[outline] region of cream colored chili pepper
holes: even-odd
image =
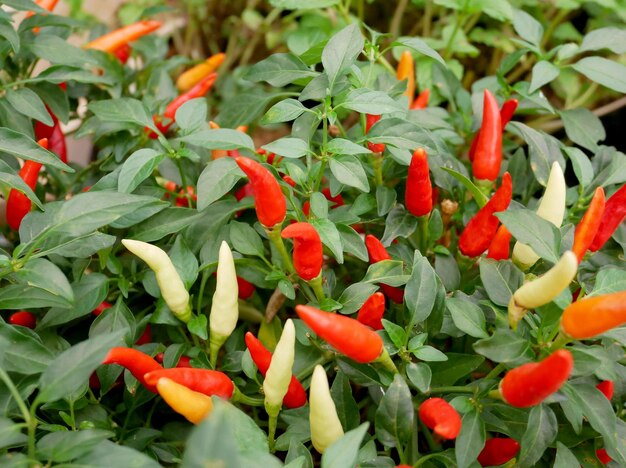
[[[154,271],[159,288],[162,296],[167,305],[175,316],[183,322],[189,322],[192,314],[189,304],[189,295],[177,271],[167,253],[158,247],[148,243],[140,241],[127,239],[123,239],[122,243],[128,250],[147,263],[150,268]]]
[[[508,317],[511,327],[515,329],[518,323],[529,309],[533,309],[544,305],[550,302],[554,299],[566,288],[567,288],[576,275],[578,264],[576,255],[571,251],[567,251],[553,267],[541,276],[531,281],[524,284],[514,292],[508,305]]]
[[[311,381],[309,398],[310,410],[309,418],[310,426],[311,440],[314,447],[319,453],[323,454],[327,448],[344,435],[343,429],[337,413],[335,405],[332,399],[326,374],[322,365],[317,365],[314,370]]]
[[[286,322],[280,338],[273,353],[272,358],[263,383],[263,388],[265,396],[265,408],[270,416],[276,415],[277,416],[281,408],[284,397],[286,395],[292,376],[292,369],[295,356],[295,329],[292,319],[286,320]]]
[[[198,424],[211,412],[213,405],[211,397],[192,390],[167,378],[160,378],[157,382],[157,391],[166,403],[175,411],[183,416],[192,423]]]
[[[214,366],[217,359],[217,355],[221,347],[231,334],[236,326],[239,314],[238,299],[238,286],[235,266],[232,253],[227,243],[222,241],[219,251],[216,287],[213,297],[209,320],[210,332],[210,361]]]
[[[548,181],[542,198],[536,212],[538,216],[552,223],[558,228],[561,226],[565,211],[566,195],[566,184],[563,172],[558,162],[554,162],[552,166]],[[531,247],[518,241],[513,248],[512,257],[513,261],[525,270],[535,264],[540,257],[537,255]]]

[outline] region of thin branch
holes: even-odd
[[[400,30],[402,18],[406,9],[408,5],[408,0],[400,0],[398,3],[393,15],[390,25],[390,33],[394,39],[398,37]]]

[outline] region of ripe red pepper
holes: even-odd
[[[98,316],[102,313],[107,309],[113,307],[113,305],[105,301],[102,301],[92,312],[93,316]]]
[[[477,459],[481,466],[494,466],[503,465],[516,456],[520,449],[520,445],[516,440],[509,438],[492,438],[487,440],[484,447],[480,453]]]
[[[284,238],[292,238],[294,242],[293,256],[293,260],[296,271],[302,279],[309,281],[319,276],[323,263],[323,249],[321,239],[317,231],[311,224],[304,222],[297,222],[285,228],[280,235]]]
[[[322,311],[311,306],[297,305],[296,311],[300,318],[320,337],[341,353],[359,363],[369,363],[380,357],[383,350],[383,343],[381,337],[375,332],[355,319],[337,314]]]
[[[502,122],[498,105],[497,100],[489,90],[485,89],[484,95],[483,114],[483,119],[477,140],[472,167],[473,174],[476,179],[495,181],[499,174],[502,158]]]
[[[502,133],[513,116],[518,105],[518,99],[510,99],[505,102],[500,110],[501,126]],[[479,130],[474,137],[469,152],[469,160],[473,161],[478,141],[480,130]]]
[[[441,398],[429,398],[422,403],[419,408],[419,415],[422,422],[429,428],[433,430],[436,434],[445,439],[455,439],[459,434],[461,427],[461,418],[457,411],[446,401]]]
[[[369,133],[372,126],[381,119],[381,115],[366,114],[366,123],[365,134]],[[379,143],[372,143],[368,142],[367,145],[370,150],[375,153],[383,153],[385,149],[385,144]]]
[[[120,347],[116,347],[111,349],[102,362],[102,364],[117,364],[122,366],[129,370],[134,377],[147,389],[152,392],[157,394],[156,387],[156,382],[152,383],[148,383],[144,377],[146,373],[162,369],[162,366],[150,356],[142,352],[132,348]]]
[[[621,188],[614,193],[606,202],[604,212],[597,232],[589,248],[593,252],[599,250],[609,239],[613,234],[617,228],[626,217],[626,183]]]
[[[368,251],[370,264],[378,263],[378,262],[391,259],[391,257],[386,249],[378,239],[372,235],[367,235],[365,239],[366,247]],[[402,304],[404,297],[404,292],[402,289],[384,284],[380,284],[380,286],[386,296],[395,303]]]
[[[405,203],[408,211],[412,214],[417,217],[428,215],[432,210],[433,205],[432,194],[432,186],[429,173],[428,158],[426,152],[422,147],[414,151],[409,167],[406,183]]]
[[[608,400],[611,400],[613,396],[614,392],[614,385],[613,381],[608,380],[606,381],[601,382],[595,387],[603,393]]]
[[[10,324],[17,325],[33,329],[36,327],[36,316],[30,312],[26,311],[21,311],[14,313],[10,316],[8,320]]]
[[[465,255],[471,257],[475,257],[480,255],[487,250],[497,231],[499,222],[498,218],[494,216],[494,213],[506,210],[510,203],[512,196],[512,179],[507,171],[503,177],[501,185],[487,204],[480,209],[469,222],[465,228],[459,239],[459,249]]]
[[[62,131],[60,122],[56,116],[49,107],[46,107],[53,121],[53,126],[48,126],[39,121],[35,122],[34,130],[36,138],[40,140],[44,138],[48,140],[48,149],[59,157],[62,162],[66,163],[68,162],[66,141],[65,140],[65,136]]]
[[[245,300],[249,298],[254,294],[255,290],[255,286],[243,278],[237,276],[238,291],[238,295],[239,299]]]
[[[11,228],[18,231],[22,220],[30,211],[32,206],[31,200],[21,192],[11,188],[6,206],[6,212],[7,222]],[[35,189],[38,177],[42,164],[35,161],[27,160],[21,169],[19,175],[29,187],[33,190]],[[38,141],[41,147],[48,149],[48,140],[44,138]]]
[[[283,181],[292,187],[294,187],[297,185],[294,179],[288,175],[283,175],[282,177]]]
[[[247,332],[245,336],[245,341],[251,356],[261,375],[265,377],[270,365],[272,357],[272,353],[251,333]],[[301,384],[293,374],[286,394],[283,400],[284,405],[289,408],[297,408],[305,405],[307,401],[306,392]]]
[[[234,159],[243,172],[248,176],[255,201],[255,208],[259,222],[266,228],[271,228],[283,222],[286,216],[286,201],[278,182],[270,171],[257,162],[249,158],[243,157]]]
[[[145,344],[150,343],[152,342],[151,325],[147,324],[145,329],[141,336],[139,337],[135,343],[137,345],[141,345]]]
[[[500,391],[504,401],[513,406],[523,408],[534,406],[539,404],[559,389],[568,379],[573,369],[574,361],[572,354],[566,350],[562,349],[555,352],[539,363],[528,363],[513,369],[507,373],[500,383]]]
[[[426,108],[428,105],[430,94],[430,90],[427,88],[423,90],[413,102],[410,107],[411,110],[420,110]]]
[[[193,366],[190,364],[191,358],[187,356],[181,355],[178,361],[175,366],[175,367],[182,368],[190,368]],[[159,353],[155,356],[155,360],[161,364],[163,364],[164,354],[165,353]]]
[[[382,320],[385,310],[385,295],[379,292],[376,292],[367,299],[360,309],[357,316],[357,320],[365,325],[369,326],[375,330],[379,330],[383,329]]]
[[[608,455],[607,450],[603,448],[601,449],[596,450],[596,455],[599,461],[605,465],[612,461],[612,458]]]
[[[577,226],[575,232],[572,250],[576,255],[580,263],[596,235],[600,226],[605,208],[605,196],[603,188],[599,186],[596,190],[588,208],[585,214]]]
[[[146,373],[144,377],[146,382],[151,385],[155,386],[160,378],[167,378],[192,390],[210,396],[215,395],[225,399],[230,399],[234,391],[234,384],[227,375],[221,372],[207,369],[191,368],[177,368],[162,368]]]
[[[114,54],[119,61],[123,64],[126,64],[129,58],[132,51],[132,50],[131,46],[127,43],[125,44],[124,44],[114,51]]]
[[[340,193],[334,196],[332,196],[330,188],[326,187],[327,188],[322,189],[322,193],[327,200],[335,204],[331,206],[331,209],[336,207],[345,205],[344,199]]]
[[[498,260],[505,260],[509,258],[510,244],[511,239],[512,235],[508,230],[505,225],[500,225],[489,247],[487,258]]]

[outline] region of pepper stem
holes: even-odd
[[[277,224],[271,228],[265,228],[269,238],[281,257],[283,262],[287,269],[291,273],[296,273],[290,256],[286,248],[281,235],[281,224]]]
[[[210,355],[210,363],[213,369],[217,368],[216,367],[217,359],[219,351],[225,341],[225,337],[214,335],[216,334],[210,334],[210,341],[209,345]]]
[[[268,435],[268,443],[270,452],[274,452],[275,448],[275,437],[277,426],[278,415],[280,411],[280,407],[268,407],[266,404],[266,410],[269,416]]]
[[[552,343],[550,347],[550,351],[553,351],[561,348],[571,341],[571,339],[565,334],[564,334],[561,330],[555,339]]]
[[[307,282],[312,288],[320,305],[325,298],[322,281],[322,274],[320,273],[317,277]]]
[[[383,348],[383,352],[382,353],[374,362],[378,362],[378,363],[382,364],[383,367],[393,373],[397,373],[399,372],[397,368],[391,359],[389,354],[385,348]]]
[[[244,394],[235,386],[233,394],[231,398],[231,401],[237,402],[251,406],[264,406],[264,399],[260,398],[256,398],[250,397]]]
[[[490,398],[504,401],[504,399],[499,389],[497,390],[493,390],[489,391],[488,396]]]

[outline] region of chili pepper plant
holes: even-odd
[[[545,18],[532,1],[472,2],[471,17],[458,2],[412,2],[431,22],[434,5],[454,6],[463,26],[434,41],[424,26],[405,36],[396,20],[388,34],[362,22],[361,1],[272,1],[272,19],[290,24],[273,53],[251,65],[233,62],[228,49],[194,59],[177,54],[169,21],[177,11],[137,1],[143,11],[118,30],[98,25],[87,15],[58,16],[55,1],[12,0],[0,12],[0,181],[4,203],[0,274],[0,466],[369,467],[626,466],[626,424],[624,420],[626,320],[626,154],[603,143],[607,135],[598,116],[623,106],[626,78],[624,27],[598,21],[602,11],[585,3],[591,21],[566,43],[549,48],[557,26],[571,13],[584,14],[578,2],[557,2]],[[470,59],[458,60],[455,35],[475,37],[496,18],[508,45],[491,59],[490,74],[474,76]],[[546,90],[555,81],[601,91],[602,110],[576,107],[587,99],[561,99]],[[94,146],[91,160],[80,165],[68,139],[87,139]],[[525,73],[510,73],[521,62]]]

